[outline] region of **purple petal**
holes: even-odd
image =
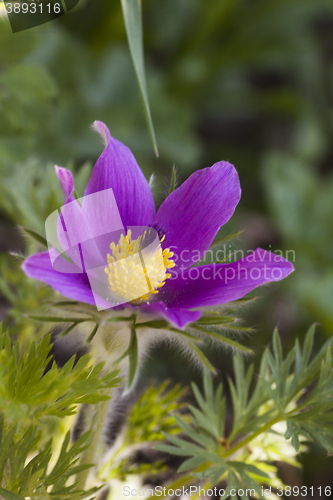
[[[109,245],[112,241],[112,235],[117,234],[119,240],[120,234],[124,230],[112,188],[86,196],[81,199],[82,206],[75,200],[64,205],[61,210],[61,214],[59,218],[61,225],[58,221],[58,238],[63,250],[68,252],[70,248],[79,257],[80,252],[78,247],[80,244],[83,252],[84,264],[84,269],[89,269],[103,265],[106,263],[107,254],[110,249]],[[77,260],[74,261],[78,264]]]
[[[240,199],[241,191],[238,175],[233,165],[226,162],[219,162],[208,168],[200,170],[192,174],[179,188],[172,192],[162,204],[158,211],[154,220],[153,225],[161,234],[165,235],[164,248],[169,248],[175,253],[176,265],[175,270],[181,266],[188,268],[200,259],[210,247],[217,232],[231,217]]]
[[[104,145],[106,148],[111,138],[111,136],[110,132],[108,128],[104,123],[99,121],[95,121],[92,127],[101,137],[103,141]]]
[[[153,220],[155,213],[155,208],[153,196],[148,183],[129,148],[119,141],[112,137],[106,125],[101,122],[94,122],[94,129],[100,134],[107,145],[95,165],[85,191],[85,195],[87,195],[111,188],[113,189],[120,214],[124,226],[133,225],[149,225]]]
[[[202,313],[201,311],[191,311],[187,309],[180,308],[174,307],[169,307],[162,302],[158,301],[152,303],[141,306],[141,311],[149,313],[157,314],[167,320],[172,325],[177,328],[181,329],[185,328],[187,324],[196,321],[201,317]]]
[[[192,308],[212,306],[222,304],[240,299],[257,287],[266,283],[282,280],[294,270],[294,266],[280,256],[258,248],[253,253],[234,263],[226,264],[213,264],[186,269],[174,279],[168,279],[158,295],[158,299],[164,301],[169,307],[186,308]]]
[[[74,190],[74,179],[72,174],[68,169],[55,165],[55,171],[58,178],[60,182],[60,184],[65,196],[65,203],[72,200],[73,199],[72,195]]]
[[[58,178],[65,197],[64,206],[74,201],[73,193],[74,189],[74,179],[72,173],[68,169],[55,165],[55,172]],[[57,230],[58,240],[61,246],[64,250],[68,250],[68,236],[66,233],[66,227],[62,214],[57,219]],[[46,221],[46,233],[47,237],[54,234],[54,230],[53,225],[55,220],[52,214]],[[78,249],[73,250],[69,252],[74,263],[75,262],[79,269],[82,269],[81,260],[80,256],[78,254]],[[49,249],[53,243],[48,239]]]
[[[48,284],[55,290],[59,292],[64,296],[71,299],[90,304],[95,305],[95,301],[89,284],[89,281],[86,274],[70,274],[57,272],[53,269],[48,251],[32,255],[24,261],[22,268],[26,275],[31,278],[36,279]]]

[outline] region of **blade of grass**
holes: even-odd
[[[142,28],[141,0],[121,0],[123,14],[129,47],[133,63],[138,81],[141,94],[143,101],[148,127],[156,156],[158,156],[158,151],[155,134],[149,104],[146,79],[144,64],[143,37]]]

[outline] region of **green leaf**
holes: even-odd
[[[219,245],[236,238],[243,232],[241,231],[239,231],[239,232],[231,234],[213,241],[211,247]]]
[[[169,191],[169,195],[175,190],[176,182],[176,172],[175,165],[173,165],[172,170],[170,185]]]
[[[227,483],[225,498],[229,496],[231,488],[252,489],[261,498],[261,482],[271,484],[272,472],[276,473],[272,460],[289,460],[293,464],[293,454],[291,449],[286,452],[285,446],[293,447],[298,451],[304,451],[303,438],[319,443],[328,453],[333,453],[333,359],[331,342],[326,343],[310,363],[314,331],[313,327],[307,333],[302,350],[297,340],[295,345],[284,357],[280,338],[278,332],[274,332],[272,352],[266,349],[262,357],[258,377],[254,375],[254,365],[246,366],[246,361],[238,352],[234,358],[235,381],[229,381],[232,404],[233,421],[232,433],[228,432],[228,440],[224,436],[226,421],[225,401],[221,384],[215,391],[212,378],[205,372],[203,382],[203,396],[196,385],[192,384],[193,391],[198,407],[189,406],[191,413],[190,422],[176,417],[177,422],[182,431],[179,436],[165,435],[170,444],[161,444],[157,449],[179,456],[187,457],[179,472],[192,470],[191,475],[205,480],[210,479],[212,485],[220,481],[222,476]],[[287,432],[280,430],[274,425],[283,422],[287,423]],[[257,450],[262,449],[264,458],[258,459]],[[240,498],[248,498],[245,492]],[[292,440],[288,444],[283,439]],[[233,457],[233,461],[228,461],[228,457]],[[298,380],[293,386],[295,376]]]
[[[0,491],[1,497],[2,495],[5,500],[24,500],[24,498],[16,494],[4,489],[0,487]]]
[[[186,340],[188,339],[192,340],[196,342],[200,342],[203,341],[199,338],[198,338],[184,330],[180,330],[172,327],[168,327],[167,330],[176,333],[181,336],[184,336]]]
[[[121,0],[122,7],[126,30],[130,51],[144,105],[145,112],[149,130],[156,156],[158,156],[158,150],[155,135],[149,104],[146,80],[144,65],[143,39],[142,26],[141,0]]]
[[[174,446],[169,447],[173,449],[172,453],[183,456],[189,456],[193,455],[194,456],[201,455],[204,450],[203,448],[194,444],[183,440],[170,434],[164,433],[165,438],[169,440]],[[159,445],[155,448],[161,450],[163,446],[165,449],[165,445]],[[206,450],[206,454],[208,453]]]
[[[55,307],[59,307],[61,308],[63,307],[67,307],[78,306],[80,303],[77,301],[71,301],[67,300],[69,301],[59,301],[52,304],[54,308]]]
[[[226,473],[227,468],[222,466],[215,466],[217,467],[213,467],[210,469],[211,485],[213,486],[219,482],[222,475]]]
[[[175,419],[175,413],[182,410],[184,403],[183,402],[187,389],[182,387],[178,384],[169,388],[169,381],[165,381],[158,387],[152,385],[144,392],[135,405],[129,416],[128,424],[125,439],[126,443],[130,446],[134,443],[149,441],[155,442],[164,439],[162,432],[167,432],[170,434],[176,434],[181,431]]]
[[[282,363],[283,357],[282,346],[281,342],[277,329],[275,329],[273,335],[273,349],[277,366],[280,366]]]
[[[30,316],[30,318],[35,320],[38,321],[44,322],[61,323],[71,323],[73,322],[77,324],[84,322],[88,322],[95,321],[91,318],[66,318],[56,317],[36,316]]]
[[[208,336],[220,341],[233,347],[247,353],[252,354],[253,352],[252,350],[225,336],[205,328],[200,327],[196,324],[192,324],[191,327],[207,335]]]
[[[61,336],[64,337],[68,335],[79,323],[78,322],[74,322],[73,324],[63,331],[61,332]]]
[[[154,447],[154,448],[159,451],[165,452],[171,454],[171,455],[182,456],[190,455],[190,454],[186,448],[185,452],[183,449],[178,448],[174,446],[163,444],[159,444]]]
[[[298,434],[297,429],[297,425],[296,425],[289,419],[287,419],[287,430],[285,434],[285,437],[287,440],[291,438],[291,442],[296,451],[298,451],[300,447],[300,443]]]
[[[37,491],[45,493],[48,489],[54,499],[61,500],[69,499],[78,500],[92,494],[97,488],[84,492],[77,488],[77,484],[72,481],[67,485],[67,480],[73,477],[81,470],[90,468],[92,464],[77,465],[83,451],[87,448],[89,433],[85,433],[70,445],[70,432],[67,433],[63,441],[60,452],[56,461],[52,460],[53,464],[52,470],[48,470],[51,460],[53,447],[51,439],[46,442],[41,441],[42,433],[31,426],[23,432],[15,426],[6,431],[2,420],[0,424],[0,481],[4,488],[0,488],[0,496],[6,500],[14,500],[28,498],[35,498]],[[42,447],[41,451],[36,451]],[[50,498],[44,496],[40,498]]]
[[[48,248],[48,245],[46,239],[42,236],[40,235],[36,232],[28,229],[22,226],[21,225],[22,230],[30,236],[39,243],[45,247]]]
[[[162,329],[167,328],[169,327],[169,323],[165,320],[151,320],[153,321],[149,321],[141,323],[136,323],[135,326],[136,329],[143,328]]]
[[[191,326],[195,327],[197,325],[199,326],[204,325],[202,326],[209,325],[215,325],[230,324],[234,322],[236,318],[229,316],[218,316],[220,315],[208,316],[204,315],[198,320],[190,325]]]
[[[264,500],[264,496],[262,494],[262,488],[261,484],[259,485],[250,475],[245,472],[241,474],[241,477],[243,481],[248,489],[254,489],[256,492],[259,498],[263,499]],[[261,473],[259,476],[261,476],[262,471],[260,471]]]
[[[92,341],[96,334],[99,327],[99,324],[96,324],[92,331],[87,339],[86,343],[90,343]]]
[[[122,316],[114,316],[106,319],[106,322],[118,322],[131,321],[135,321],[136,316],[134,315],[128,317]]]
[[[193,422],[197,430],[204,433],[204,436],[210,436],[214,438],[213,447],[209,444],[209,449],[213,449],[216,447],[216,443],[220,443],[224,436],[225,418],[225,399],[223,396],[223,389],[222,385],[219,385],[215,393],[215,395],[212,380],[208,373],[204,373],[204,398],[195,384],[192,384],[192,388],[195,398],[200,409],[190,405],[189,408],[193,416]],[[211,440],[206,443],[212,443]]]
[[[229,460],[228,465],[233,468],[237,471],[245,471],[260,477],[268,479],[269,475],[268,474],[252,464],[245,463],[234,461],[230,461]]]
[[[175,419],[180,428],[182,429],[184,433],[188,436],[195,442],[205,448],[214,444],[211,439],[204,435],[197,432],[195,428],[190,426],[189,424],[179,417],[175,415]]]
[[[10,345],[9,336],[2,334],[0,338],[0,406],[8,424],[19,422],[23,425],[28,425],[39,422],[44,416],[54,416],[61,418],[75,413],[77,405],[87,401],[93,404],[103,401],[108,393],[109,388],[119,385],[118,370],[102,376],[103,362],[92,368],[89,354],[82,356],[74,367],[75,355],[61,369],[54,363],[49,367],[51,346],[49,334],[38,345],[33,341],[28,341],[21,351],[17,342],[14,346]]]
[[[304,365],[307,365],[309,361],[313,346],[313,341],[315,333],[316,326],[314,323],[309,329],[307,332],[304,342],[303,350],[304,360]]]
[[[216,373],[216,371],[212,364],[209,361],[205,355],[202,351],[195,343],[196,342],[188,342],[188,344],[191,349],[197,357],[198,357],[205,367],[213,373]]]
[[[184,461],[180,467],[178,468],[178,472],[183,472],[187,471],[191,469],[194,469],[199,466],[203,464],[206,460],[207,459],[203,456],[196,456],[198,457],[193,457]]]

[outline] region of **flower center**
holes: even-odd
[[[145,239],[149,232],[145,231],[143,235],[133,240],[131,230],[128,230],[126,237],[122,234],[117,245],[113,242],[110,245],[111,253],[107,255],[107,259],[108,265],[105,269],[111,290],[115,294],[125,302],[131,302],[144,301],[148,300],[150,294],[157,294],[160,288],[164,286],[165,282],[171,275],[165,271],[175,266],[175,262],[171,259],[174,254],[167,248],[162,250],[160,243],[164,240],[165,236],[163,236],[157,246],[151,245],[144,248]]]

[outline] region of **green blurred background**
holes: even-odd
[[[309,324],[318,322],[318,346],[333,331],[333,0],[143,0],[144,45],[149,98],[160,156],[155,157],[145,120],[143,107],[127,43],[120,0],[81,0],[79,6],[65,16],[40,27],[13,34],[6,19],[0,19],[0,261],[1,318],[9,317],[15,331],[23,337],[35,334],[35,326],[24,317],[44,303],[53,292],[27,279],[20,270],[20,260],[7,252],[26,252],[37,249],[32,240],[25,242],[17,225],[24,226],[43,234],[45,218],[62,203],[62,195],[53,170],[54,163],[75,171],[77,193],[81,195],[93,165],[102,149],[99,138],[89,129],[95,119],[105,121],[113,135],[130,146],[147,178],[155,172],[154,199],[158,205],[167,194],[173,163],[176,167],[178,185],[193,172],[223,159],[232,162],[239,172],[243,195],[234,217],[221,231],[221,236],[243,230],[231,247],[247,250],[260,246],[269,250],[294,250],[296,271],[284,282],[256,291],[257,300],[242,312],[243,323],[254,327],[254,333],[242,340],[259,354],[270,341],[274,327],[278,326],[286,348],[291,346],[296,336],[302,337]],[[280,472],[291,485],[325,486],[331,482],[332,460],[314,447],[311,453],[303,458],[304,473],[288,468]],[[201,375],[162,345],[153,352],[145,367],[145,377],[169,378],[185,382]],[[230,356],[216,351],[209,353],[223,380],[231,372]]]

